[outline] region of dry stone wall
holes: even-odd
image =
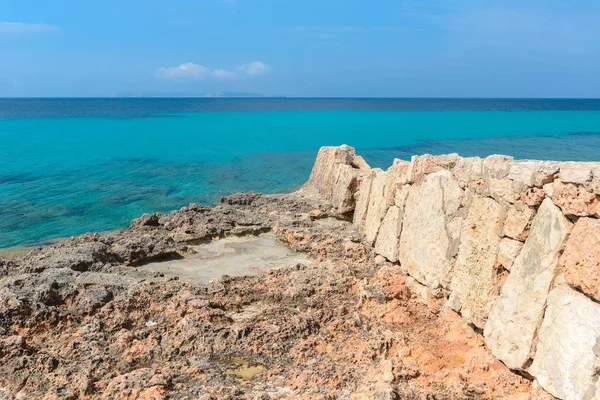
[[[437,297],[446,299],[446,305],[462,315],[468,323],[482,331],[486,344],[495,356],[510,368],[533,377],[551,394],[561,399],[600,399],[600,201],[600,163],[593,163],[517,160],[504,156],[462,158],[455,154],[440,156],[415,156],[409,161],[396,160],[388,170],[372,169],[348,146],[321,148],[306,189],[317,190],[335,211],[353,221],[376,253],[401,266],[421,293],[425,290]]]

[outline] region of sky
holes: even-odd
[[[0,0],[0,97],[34,97],[152,95],[174,96],[231,93],[317,97],[600,97],[600,0],[178,0]]]

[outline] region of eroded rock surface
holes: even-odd
[[[493,304],[484,331],[487,345],[495,356],[504,362],[510,369],[523,369],[531,357],[535,342],[535,335],[542,321],[547,296],[555,276],[560,252],[571,227],[570,223],[550,200],[546,199],[542,204],[532,224],[529,236],[512,267],[511,272],[501,290],[500,298]]]

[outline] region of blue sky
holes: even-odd
[[[94,1],[72,0],[0,0],[0,96],[113,96],[119,94],[199,95],[221,91],[296,96],[470,97],[600,97],[600,0],[371,0],[110,0]]]

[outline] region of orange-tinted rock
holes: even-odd
[[[565,215],[586,216],[595,215],[598,209],[598,202],[595,194],[587,191],[584,187],[575,185],[570,183],[566,184],[561,182],[554,182],[552,188],[552,200],[554,204],[561,208],[561,209]]]
[[[520,199],[527,205],[532,207],[539,206],[543,201],[545,197],[545,193],[543,189],[535,187],[527,189],[524,193],[521,194]]]
[[[564,267],[567,280],[570,285],[599,300],[600,300],[600,220],[589,218],[581,218],[577,222],[568,239],[561,261]]]

